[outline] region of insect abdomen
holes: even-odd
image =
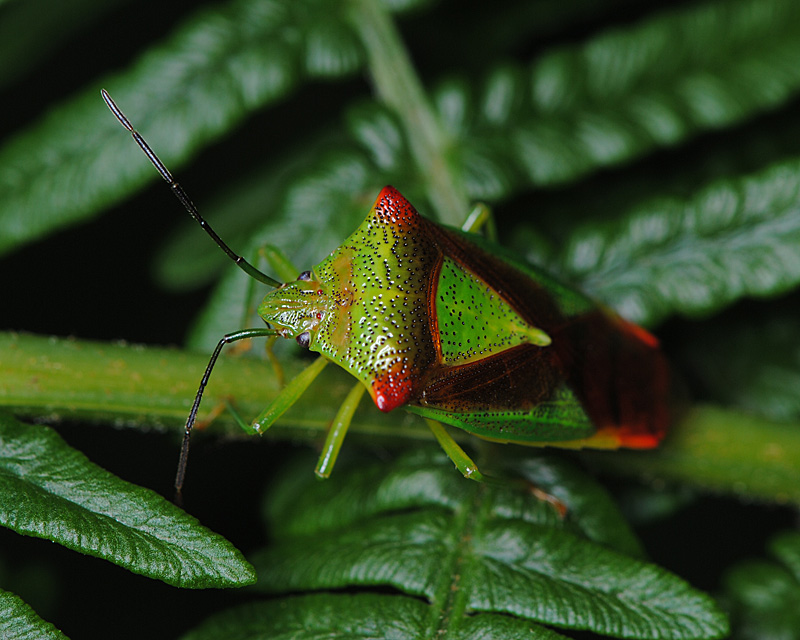
[[[524,442],[577,441],[586,446],[647,448],[655,446],[665,433],[669,421],[670,377],[668,365],[654,338],[645,331],[593,305],[584,295],[558,285],[551,287],[551,279],[496,258],[461,235],[430,224],[444,255],[437,301],[437,319],[439,341],[438,367],[430,372],[412,411],[455,425],[486,438]],[[441,302],[455,292],[460,292],[460,299]]]

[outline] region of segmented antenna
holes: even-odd
[[[180,184],[174,180],[173,176],[115,103],[106,90],[102,88],[101,93],[103,99],[111,111],[136,142],[171,188],[175,195],[189,213],[200,225],[220,248],[246,273],[260,282],[276,288],[282,286],[281,283],[263,273],[240,256],[233,252],[202,217]],[[258,328],[256,329],[247,329],[224,336],[219,342],[213,353],[202,378],[184,429],[184,434],[175,482],[175,501],[180,503],[188,458],[190,435],[196,420],[201,400],[213,368],[224,346],[235,341],[256,337],[268,337],[276,335],[276,330],[268,328]]]
[[[134,129],[130,122],[113,100],[105,89],[101,89],[101,96],[111,111],[122,125],[130,134],[164,179],[170,186],[172,191],[187,211],[200,225],[218,246],[246,273],[260,282],[275,288],[282,287],[282,283],[263,273],[244,258],[231,250],[199,213],[197,208],[188,196],[181,185],[176,181],[163,163],[152,150],[139,132]]]

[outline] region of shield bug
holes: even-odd
[[[329,474],[357,404],[366,389],[381,412],[403,408],[426,419],[443,448],[466,477],[483,479],[475,465],[440,424],[455,426],[487,440],[533,445],[606,448],[652,448],[662,439],[669,423],[670,372],[656,338],[537,268],[498,253],[498,249],[477,235],[440,226],[426,219],[392,186],[384,187],[362,225],[320,264],[285,285],[267,276],[232,251],[205,222],[185,192],[104,90],[102,98],[162,175],[189,213],[236,264],[252,277],[274,288],[257,308],[267,327],[242,330],[223,336],[211,356],[186,423],[176,485],[179,492],[184,478],[190,436],[206,384],[224,345],[246,338],[276,336],[292,339],[321,356],[287,386],[251,426],[261,434],[304,392],[328,361],[338,364],[358,380],[331,426],[316,472],[323,477]]]

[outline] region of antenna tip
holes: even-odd
[[[132,126],[125,116],[105,89],[101,87],[101,95],[107,106],[115,116],[123,127],[125,127],[129,132],[134,133]]]

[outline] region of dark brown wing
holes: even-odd
[[[594,306],[578,294],[572,294],[572,313],[565,311],[551,291],[551,280],[541,282],[534,271],[524,271],[494,256],[456,233],[429,223],[442,252],[476,274],[503,297],[528,323],[545,331],[553,340],[550,346],[521,345],[474,363],[453,367],[432,368],[421,390],[420,401],[426,405],[462,413],[527,409],[552,400],[567,385],[598,429],[613,430],[621,446],[652,447],[664,436],[670,417],[670,371],[656,339],[642,329]]]

